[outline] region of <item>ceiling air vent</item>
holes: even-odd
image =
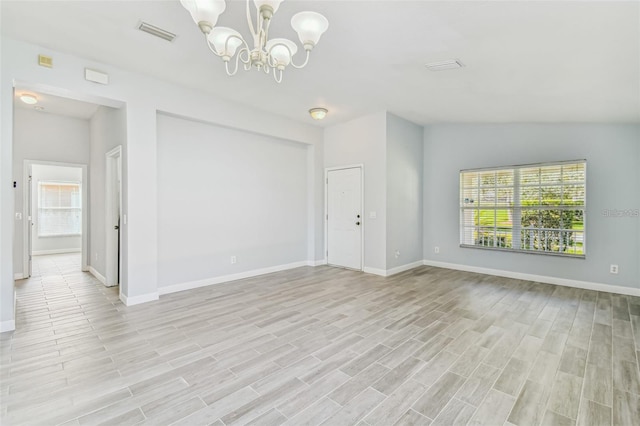
[[[456,60],[447,60],[438,62],[429,63],[424,66],[431,71],[440,71],[444,70],[455,69],[465,67],[460,61]]]
[[[141,22],[137,25],[139,30],[160,38],[172,42],[176,38],[176,34],[170,32],[145,22]]]

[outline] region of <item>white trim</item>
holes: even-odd
[[[89,266],[89,272],[99,281],[103,284],[106,285],[106,278],[101,274],[94,268],[91,266]]]
[[[14,276],[14,281],[16,280],[20,280],[28,278],[29,277],[25,277],[23,273],[15,273]]]
[[[105,154],[105,242],[105,286],[110,287],[118,285],[118,265],[123,263],[118,258],[118,239],[114,234],[114,229],[117,219],[115,216],[114,205],[117,201],[119,209],[117,215],[122,219],[122,146],[118,145]],[[118,191],[119,198],[116,202],[114,191]],[[121,221],[120,226],[120,236],[123,232],[123,224]],[[119,181],[119,188],[116,187],[116,181]],[[119,170],[118,163],[120,164]]]
[[[58,249],[46,250],[32,251],[32,255],[34,256],[41,255],[58,254],[69,253],[75,253],[82,252],[82,248],[69,248],[65,249]]]
[[[148,302],[155,301],[159,299],[159,295],[158,291],[153,293],[150,293],[137,296],[128,297],[122,293],[119,294],[120,299],[123,303],[127,307],[145,303]]]
[[[368,267],[364,267],[363,270],[363,272],[380,276],[385,277],[387,276],[387,271],[383,269],[373,268]]]
[[[640,297],[640,289],[636,288],[612,285],[600,283],[567,279],[555,277],[538,275],[502,270],[479,267],[443,262],[426,260],[422,261],[424,265],[477,273],[510,278],[538,282],[583,289],[627,295]]]
[[[324,255],[328,257],[328,172],[332,171],[341,170],[352,169],[356,168],[360,169],[361,191],[360,203],[361,217],[360,224],[361,222],[361,235],[360,248],[361,254],[360,267],[359,271],[365,271],[364,263],[365,261],[364,256],[365,252],[364,248],[365,222],[364,199],[365,187],[364,164],[354,164],[350,165],[324,168],[324,248]],[[328,264],[328,261],[324,263]],[[335,265],[339,267],[341,265]]]
[[[327,263],[327,259],[324,259],[320,260],[310,260],[306,262],[307,266],[311,266],[315,267],[317,266],[326,265]]]
[[[4,321],[0,322],[0,332],[7,332],[15,330],[15,320],[7,320],[9,321]]]
[[[390,269],[387,270],[385,276],[390,276],[403,272],[413,269],[417,267],[425,265],[423,261],[417,261],[407,264],[403,265]]]
[[[308,261],[302,261],[293,263],[264,268],[233,274],[199,280],[181,283],[158,288],[158,293],[161,295],[203,287],[257,276],[296,268],[304,266],[310,266]]]

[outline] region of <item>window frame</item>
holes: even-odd
[[[75,181],[64,181],[45,180],[41,181],[38,181],[37,189],[37,206],[36,204],[37,216],[36,237],[39,238],[75,237],[82,236],[82,221],[83,223],[82,210],[83,203],[82,196],[82,183]],[[73,233],[42,234],[41,219],[41,210],[58,210],[77,211],[80,216],[79,232]],[[42,207],[41,204],[43,187],[44,185],[59,186],[66,186],[75,187],[78,189],[79,199],[79,207]]]
[[[587,190],[588,184],[587,159],[577,159],[564,161],[535,163],[467,169],[459,170],[459,232],[460,248],[467,248],[518,253],[534,254],[579,259],[585,259],[587,254]],[[584,204],[577,208],[570,208],[566,206],[550,206],[546,208],[542,203],[529,210],[581,210],[583,226],[582,232],[582,253],[569,253],[541,250],[531,250],[520,248],[513,248],[494,246],[488,246],[464,243],[465,233],[465,221],[464,212],[475,209],[479,213],[482,208],[482,204],[474,208],[464,207],[464,190],[470,188],[464,186],[463,177],[464,173],[485,172],[498,172],[502,170],[513,170],[513,184],[509,186],[501,186],[494,183],[494,188],[513,188],[514,198],[513,204],[509,207],[503,207],[494,202],[494,206],[484,210],[492,210],[496,212],[502,208],[513,211],[513,216],[518,217],[519,225],[512,224],[511,230],[512,242],[516,232],[521,233],[524,229],[521,225],[522,212],[527,210],[520,202],[520,193],[522,186],[520,182],[520,175],[517,170],[532,168],[541,168],[552,166],[574,165],[579,164],[584,165]],[[544,184],[540,181],[537,187],[552,186],[564,186],[563,181]],[[553,228],[535,228],[540,232],[554,232]],[[494,222],[495,235],[497,237],[498,225]],[[479,181],[477,198],[480,199],[480,183]],[[476,225],[474,231],[478,230],[482,226]],[[559,233],[566,229],[558,229]]]

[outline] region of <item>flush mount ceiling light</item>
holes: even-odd
[[[24,94],[20,95],[20,100],[24,103],[29,105],[33,105],[37,103],[38,101],[37,97],[31,94]]]
[[[236,74],[241,62],[245,71],[255,68],[269,74],[272,70],[275,81],[281,82],[284,69],[290,65],[296,68],[302,68],[308,64],[310,53],[328,27],[328,20],[319,13],[306,11],[295,14],[291,20],[291,25],[296,32],[301,43],[306,53],[306,58],[302,64],[296,65],[292,60],[298,49],[296,44],[292,41],[284,38],[277,38],[269,39],[269,29],[272,18],[283,0],[253,0],[256,10],[255,26],[251,14],[250,1],[246,0],[246,12],[249,29],[253,43],[252,49],[239,32],[231,28],[215,26],[219,16],[224,12],[226,5],[225,0],[181,0],[182,6],[189,11],[193,19],[205,36],[207,45],[212,52],[224,61],[227,74],[231,76]],[[235,62],[235,66],[230,66],[229,62]]]
[[[321,120],[325,118],[328,112],[329,111],[325,108],[313,108],[309,110],[309,112],[312,118],[316,120]]]

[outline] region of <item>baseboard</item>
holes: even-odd
[[[306,262],[307,266],[319,266],[328,264],[326,259],[321,259],[323,260],[310,260]]]
[[[389,268],[386,272],[386,276],[390,276],[393,275],[413,269],[417,267],[422,266],[424,265],[423,261],[417,261],[407,264],[403,265],[390,269]]]
[[[310,262],[308,261],[297,262],[259,269],[233,274],[209,278],[201,280],[186,282],[158,288],[158,293],[161,295],[203,287],[257,276],[296,268],[304,266],[309,266]]]
[[[364,267],[363,270],[363,272],[380,276],[385,277],[387,276],[387,271],[382,269],[368,267]]]
[[[32,251],[32,255],[36,256],[39,255],[62,254],[67,253],[76,253],[81,252],[81,249],[77,249],[71,248],[69,249],[60,249],[46,250]]]
[[[640,297],[640,289],[593,282],[575,280],[546,276],[502,270],[436,261],[428,260],[424,259],[423,265],[463,271],[510,278],[544,283],[597,291],[621,294]]]
[[[0,322],[0,332],[7,332],[15,330],[15,320],[7,320],[9,321],[4,321]]]
[[[25,277],[23,273],[15,273],[14,276],[14,280],[21,280],[29,277]]]
[[[143,295],[127,297],[127,296],[121,293],[119,297],[123,304],[127,307],[145,303],[147,302],[154,301],[159,299],[159,295],[158,291],[153,293],[143,294]]]
[[[104,285],[106,286],[106,277],[101,274],[94,268],[91,266],[89,266],[89,272],[99,281]]]

